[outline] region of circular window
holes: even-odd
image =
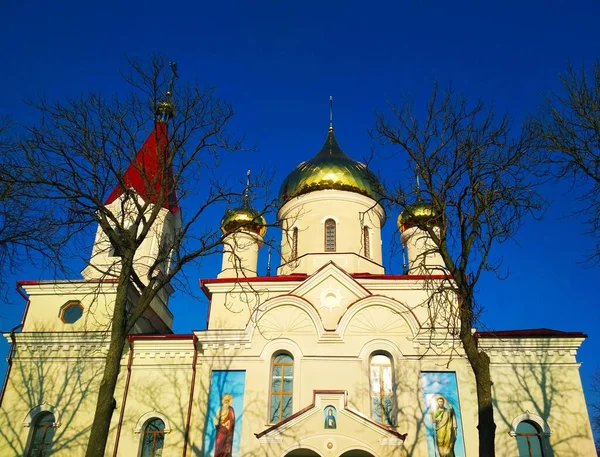
[[[72,324],[79,320],[83,314],[83,307],[79,301],[68,301],[61,309],[60,316],[61,320],[65,323]]]

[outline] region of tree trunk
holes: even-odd
[[[460,338],[468,360],[472,368],[476,382],[478,413],[479,457],[495,457],[495,433],[496,427],[493,415],[492,390],[492,384],[490,370],[490,360],[488,355],[484,352],[479,350],[476,337],[472,333],[472,303],[467,300],[463,300],[460,307],[461,321]]]
[[[104,457],[108,437],[110,429],[112,415],[115,407],[114,393],[119,374],[123,351],[126,339],[126,311],[128,291],[130,282],[131,262],[122,262],[130,265],[123,265],[119,278],[115,300],[110,342],[105,364],[103,376],[100,384],[94,417],[85,457]]]
[[[496,427],[493,415],[492,390],[492,383],[490,373],[490,363],[489,356],[484,352],[478,352],[477,360],[475,364],[471,363],[476,380],[477,390],[478,414],[479,450],[479,457],[495,457],[495,433]]]

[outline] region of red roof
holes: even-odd
[[[147,201],[155,203],[163,188],[169,193],[164,202],[163,207],[175,213],[179,208],[175,189],[172,165],[164,169],[167,158],[168,131],[166,123],[156,122],[154,128],[142,146],[124,174],[122,179],[124,186],[118,183],[107,199],[105,204],[109,204],[116,200],[124,191],[124,187],[131,188]]]
[[[489,331],[477,332],[476,335],[481,338],[587,338],[587,335],[582,332],[568,332],[543,328],[538,328],[536,329],[508,330]]]

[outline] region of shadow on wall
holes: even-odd
[[[104,365],[102,359],[98,357],[100,352],[102,336],[99,334],[96,340],[86,345],[76,342],[49,345],[47,337],[37,341],[33,338],[26,342],[21,342],[16,346],[10,378],[0,412],[0,455],[25,455],[34,447],[50,446],[52,454],[71,455],[84,455],[90,428],[90,418],[93,414],[96,400],[96,396]],[[20,339],[28,334],[17,334]],[[61,334],[51,333],[56,338]]]
[[[507,455],[527,455],[527,439],[534,448],[541,446],[544,457],[570,457],[583,454],[582,446],[591,446],[592,438],[585,413],[579,378],[578,366],[572,363],[568,365],[557,363],[557,349],[542,348],[543,354],[540,361],[538,346],[538,355],[532,350],[535,363],[528,363],[528,358],[532,358],[525,349],[510,356],[514,362],[492,367],[495,421],[497,425],[496,436],[496,449],[507,449]],[[518,436],[522,430],[526,433],[536,433],[533,437]],[[518,430],[519,423],[526,423],[532,427],[522,425]]]

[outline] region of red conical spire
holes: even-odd
[[[169,142],[167,122],[175,117],[175,106],[172,100],[175,80],[178,78],[176,62],[169,62],[172,75],[166,94],[166,99],[158,103],[156,107],[156,120],[154,128],[123,176],[122,183],[118,184],[106,200],[105,205],[110,204],[123,194],[125,188],[132,188],[145,200],[157,204],[157,197],[164,194],[165,198],[162,206],[174,213],[179,210],[178,201],[175,189],[174,175],[172,164],[167,167]]]
[[[174,213],[179,209],[177,196],[175,190],[172,165],[165,169],[165,165],[168,158],[167,152],[168,142],[168,132],[167,123],[158,121],[143,145],[137,153],[135,158],[129,166],[122,178],[123,184],[118,183],[107,199],[105,204],[109,204],[116,200],[124,191],[124,187],[134,189],[144,200],[156,203],[158,196],[164,192],[168,192],[162,206]]]

